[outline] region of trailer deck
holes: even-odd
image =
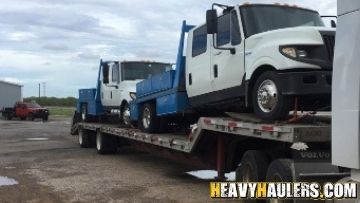
[[[204,131],[210,131],[225,135],[228,134],[275,141],[291,143],[323,142],[330,142],[331,132],[330,125],[325,123],[307,124],[290,124],[284,123],[275,124],[257,123],[246,121],[237,120],[232,118],[225,117],[221,118],[205,117],[199,118],[198,124],[193,125],[188,134],[181,134],[183,135],[169,133],[161,134],[151,134],[142,132],[138,129],[118,127],[119,125],[112,124],[90,123],[78,123],[78,127],[82,129],[100,132],[132,140],[146,143],[183,152],[187,153],[191,153],[196,147],[197,142],[201,137],[205,135]]]

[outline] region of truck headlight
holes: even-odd
[[[299,50],[298,48],[294,47],[281,47],[280,49],[281,53],[288,57],[293,58],[306,58],[307,56],[307,52],[304,50]]]

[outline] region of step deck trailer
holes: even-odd
[[[312,117],[310,123],[288,124],[289,123],[269,124],[258,122],[240,120],[226,117],[223,118],[201,117],[197,124],[193,125],[189,133],[148,134],[137,129],[125,128],[118,125],[97,123],[87,123],[81,122],[76,124],[78,129],[79,138],[93,140],[93,147],[97,144],[98,137],[107,138],[112,138],[112,143],[116,137],[143,148],[157,149],[156,151],[167,151],[170,156],[186,159],[198,164],[207,169],[215,169],[218,173],[217,179],[224,179],[225,172],[230,172],[236,170],[237,180],[244,181],[249,177],[239,177],[240,170],[253,170],[249,173],[265,174],[270,164],[276,161],[279,163],[291,163],[290,167],[292,172],[292,181],[335,181],[350,174],[341,168],[331,165],[331,156],[330,147],[331,129],[329,123],[319,122],[316,117]],[[105,147],[116,147],[110,152],[115,152],[118,146],[108,145]],[[261,179],[260,176],[254,179]]]

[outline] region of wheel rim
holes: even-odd
[[[83,106],[82,109],[81,116],[82,120],[85,120],[86,118],[86,106]]]
[[[259,106],[262,111],[267,113],[272,111],[275,107],[277,105],[278,99],[278,91],[275,83],[271,80],[264,80],[259,87],[257,93],[257,101]]]
[[[79,144],[82,145],[83,143],[82,131],[81,133],[80,131],[79,135],[78,140],[79,138]]]
[[[96,137],[96,147],[99,152],[101,149],[101,136],[99,132]]]
[[[123,111],[123,120],[124,124],[129,125],[130,123],[130,108],[129,107],[125,107]]]
[[[143,126],[144,128],[148,128],[150,125],[151,114],[149,109],[147,108],[145,108],[143,112],[143,116],[142,120]]]

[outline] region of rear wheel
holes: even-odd
[[[29,113],[27,117],[27,120],[32,121],[35,119],[33,114],[31,113]]]
[[[266,181],[269,182],[293,182],[294,180],[294,164],[293,160],[289,159],[277,159],[271,163],[268,169],[266,176]],[[291,203],[295,202],[293,200],[283,199],[270,199],[266,202],[273,203]]]
[[[269,159],[265,153],[261,151],[255,150],[250,150],[246,152],[245,152],[242,158],[241,163],[238,167],[236,171],[236,179],[237,181],[246,182],[258,182],[265,181],[266,177],[267,168],[269,164]]]
[[[290,97],[282,94],[282,87],[279,81],[278,77],[279,77],[277,73],[273,71],[269,71],[261,74],[255,83],[252,94],[252,105],[254,109],[255,114],[256,114],[263,119],[268,120],[274,120],[283,119],[287,117],[289,113],[290,109]]]
[[[147,103],[143,105],[143,106],[140,117],[139,122],[140,129],[144,132],[149,133],[154,133],[159,131],[160,124],[159,119],[156,115],[156,111],[155,104],[153,103]]]
[[[117,149],[117,141],[116,137],[111,135],[99,132],[97,132],[96,137],[96,148],[98,153],[101,154],[111,154],[116,153]]]
[[[21,120],[26,120],[26,117],[20,117]]]

